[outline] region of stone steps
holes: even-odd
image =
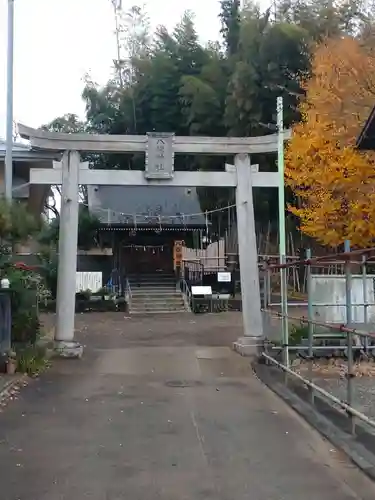
[[[155,296],[159,295],[168,296],[180,296],[180,292],[174,287],[175,288],[156,288],[149,287],[145,288],[132,288],[131,291],[133,296],[145,296],[150,295]]]
[[[130,314],[157,314],[180,313],[186,311],[182,294],[176,290],[175,277],[170,275],[154,275],[129,276],[129,280],[131,291],[131,295]]]
[[[181,295],[179,294],[162,294],[158,293],[160,294],[134,294],[132,295],[132,299],[139,301],[146,300],[150,300],[158,302],[159,301],[163,302],[167,301],[169,302],[173,302],[178,299],[180,299]]]
[[[185,313],[186,309],[185,308],[182,310],[154,310],[135,310],[130,313],[132,315],[151,315],[156,314],[156,315],[160,314],[164,314],[168,315],[171,314],[178,314]]]
[[[143,287],[131,286],[131,288],[132,294],[136,294],[155,293],[178,293],[175,286],[156,286],[149,285]]]
[[[186,312],[186,310],[183,301],[182,303],[174,306],[166,305],[136,304],[132,304],[130,308],[130,314],[138,313],[139,314],[144,312],[145,313],[153,312],[158,313],[181,312]]]
[[[172,286],[175,285],[175,277],[172,275],[140,275],[138,276],[134,275],[130,275],[128,278],[130,285],[141,286],[149,284],[157,286],[159,285],[163,286],[164,285],[168,285]]]
[[[179,303],[174,304],[156,303],[150,302],[146,303],[132,302],[130,309],[130,314],[136,313],[147,312],[185,312],[186,310],[183,301]]]

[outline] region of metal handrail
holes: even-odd
[[[262,312],[276,318],[282,319],[282,342],[280,348],[267,342],[261,356],[266,360],[292,377],[304,383],[309,389],[310,402],[314,404],[315,395],[319,394],[339,406],[346,411],[350,419],[352,433],[355,434],[356,418],[375,428],[375,419],[370,418],[361,411],[354,408],[354,391],[355,365],[353,353],[359,350],[365,355],[375,347],[371,344],[375,341],[375,330],[369,321],[368,314],[368,306],[373,305],[372,301],[368,301],[366,284],[368,276],[366,266],[369,262],[369,256],[375,252],[375,247],[351,252],[349,242],[345,242],[345,251],[340,254],[311,258],[311,251],[307,250],[305,259],[293,261],[287,264],[265,265],[263,274],[265,294],[265,299],[263,303]],[[307,293],[307,317],[301,317],[288,314],[288,309],[290,305],[286,294],[281,294],[281,312],[272,309],[270,287],[270,281],[272,270],[277,272],[281,269],[306,265]],[[346,378],[347,382],[346,393],[346,400],[344,401],[318,386],[313,380],[314,351],[323,349],[344,350],[347,358]],[[314,304],[312,297],[312,268],[319,264],[329,266],[332,259],[342,260],[345,268],[343,275],[345,279],[345,304]],[[344,306],[346,310],[346,324],[332,323],[316,320],[314,315],[313,305],[336,306]],[[353,257],[356,258],[361,255],[363,291],[363,300],[360,304],[352,303],[352,280],[354,276],[352,272]],[[346,336],[346,346],[315,346],[313,341],[321,335],[315,332],[315,327],[321,327],[328,330],[331,335],[340,333]],[[289,321],[308,326],[308,345],[289,345]],[[308,372],[306,377],[293,370],[289,360],[289,351],[307,351]],[[364,324],[367,325],[368,330],[352,327],[353,320],[352,310],[356,307],[364,307]],[[282,362],[274,358],[270,353],[275,350],[279,350],[283,355]],[[306,306],[302,303],[296,303],[295,306]]]
[[[125,299],[128,305],[128,309],[130,309],[132,300],[132,293],[130,283],[128,279],[129,278],[125,278]]]
[[[328,323],[326,322],[313,320],[303,316],[297,317],[291,316],[287,314],[283,314],[269,309],[262,309],[262,312],[267,313],[276,318],[281,318],[287,319],[298,322],[302,324],[313,325],[326,328],[333,331],[345,333],[359,336],[364,337],[375,339],[375,331],[365,331],[347,326],[346,324],[337,323],[337,324]]]
[[[184,278],[181,278],[180,282],[181,290],[183,297],[185,307],[188,312],[192,312],[191,311],[192,296],[190,288],[187,282]]]
[[[371,419],[365,415],[361,412],[355,409],[349,404],[339,399],[312,382],[306,378],[300,375],[276,360],[264,352],[263,351],[262,355],[266,360],[277,366],[287,373],[293,376],[315,391],[339,406],[346,411],[353,417],[354,416],[366,423],[375,429],[375,421]]]
[[[326,266],[331,264],[332,259],[340,260],[343,264],[346,262],[352,262],[352,258],[357,256],[361,256],[365,255],[366,257],[370,254],[374,254],[375,250],[375,246],[370,248],[345,251],[340,253],[330,254],[314,258],[298,259],[285,263],[280,264],[273,264],[268,266],[268,269],[272,270],[276,270],[285,269],[296,266],[316,266],[316,264],[321,263]]]

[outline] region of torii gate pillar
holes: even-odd
[[[236,198],[237,222],[239,254],[241,289],[242,309],[244,336],[239,338],[234,344],[234,349],[242,355],[255,355],[263,343],[263,328],[261,308],[258,263],[253,198],[253,194],[252,175],[249,155],[245,154],[239,154],[235,156],[235,165],[237,177]]]
[[[58,254],[59,252],[56,312],[55,349],[62,357],[81,357],[83,353],[83,347],[74,340],[75,328],[75,303],[77,248],[78,240],[79,200],[79,178],[80,162],[80,154],[76,151],[64,151],[61,164],[54,165],[56,168],[60,167],[62,172],[62,189],[59,234]]]

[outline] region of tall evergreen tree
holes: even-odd
[[[221,7],[221,11],[219,16],[221,21],[221,33],[223,37],[227,55],[231,57],[237,53],[240,37],[240,0],[221,0],[220,5]]]
[[[329,0],[277,0],[275,13],[268,10],[262,12],[258,6],[249,2],[241,9],[239,0],[221,0],[220,21],[224,45],[218,42],[205,46],[200,43],[194,24],[194,16],[187,11],[173,31],[160,26],[154,34],[150,34],[147,14],[137,6],[122,12],[121,1],[111,0],[116,8],[119,52],[113,76],[102,88],[87,79],[83,94],[86,105],[86,120],[83,125],[72,114],[55,120],[53,130],[78,131],[81,127],[90,132],[116,134],[143,134],[150,131],[171,131],[178,135],[249,136],[276,132],[276,97],[284,97],[284,122],[287,127],[299,120],[298,103],[304,93],[301,82],[309,76],[311,48],[325,36],[336,36],[344,33],[360,38],[370,52],[375,50],[374,21],[361,4],[361,0],[343,0],[333,3]],[[90,160],[96,168],[143,168],[144,160],[142,155],[91,155]],[[176,169],[219,169],[234,158],[184,157],[179,155],[176,159]],[[200,190],[203,210],[225,205],[234,200],[228,190]],[[259,216],[276,218],[277,210],[276,190],[263,191],[256,195]],[[275,154],[251,158],[265,170],[276,169]]]

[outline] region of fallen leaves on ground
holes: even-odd
[[[312,370],[314,376],[327,376],[345,378],[348,371],[347,361],[343,359],[332,358],[328,360],[314,360]],[[353,372],[356,377],[375,377],[375,362],[371,360],[367,361],[362,361],[354,363]],[[305,361],[293,367],[295,372],[304,376],[305,376],[309,369],[309,363]]]

